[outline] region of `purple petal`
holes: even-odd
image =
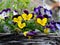
[[[7,10],[5,9],[3,10],[1,11],[3,12],[7,12]]]
[[[43,8],[42,6],[39,6],[38,9]]]
[[[49,23],[54,24],[55,24],[57,23],[53,20]]]
[[[19,11],[15,10],[13,11],[17,12]]]
[[[34,8],[34,11],[37,12],[39,11],[38,8]]]
[[[45,17],[42,15],[37,15],[37,18],[39,18],[43,19]]]
[[[26,10],[24,10],[24,13],[28,14],[30,13]]]
[[[49,28],[48,24],[46,27],[47,28]]]
[[[45,15],[47,10],[48,9],[44,9]]]
[[[50,25],[49,28],[54,31],[56,30],[56,27],[54,25]]]
[[[51,17],[45,14],[44,17],[47,18],[51,18]]]
[[[27,36],[33,36],[35,34],[31,33],[28,33]]]
[[[31,32],[28,32],[27,36],[33,36],[37,34],[37,32],[33,31],[29,31]]]
[[[33,31],[32,31],[29,33],[37,34],[37,32]]]

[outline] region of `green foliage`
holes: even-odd
[[[6,1],[2,0],[2,2],[0,4],[0,10],[2,10],[6,8],[11,8],[13,10],[18,10],[20,13],[23,9],[27,9],[29,7],[30,1],[31,0],[4,0]]]

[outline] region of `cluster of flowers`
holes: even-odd
[[[10,16],[11,9],[9,8],[5,9],[4,8],[1,12],[0,10],[0,19],[5,19],[5,18]],[[13,15],[17,15],[18,13],[15,9],[13,12]]]
[[[22,14],[18,14],[18,12],[15,10],[13,12],[12,20],[11,21],[14,22],[14,26],[17,26],[16,28],[17,28],[23,32],[24,36],[33,36],[33,35],[36,35],[38,33],[38,29],[41,32],[46,34],[48,34],[52,32],[56,32],[57,31],[60,30],[60,22],[56,22],[54,20],[50,20],[52,16],[52,11],[50,10],[45,9],[42,6],[39,6],[40,7],[34,8],[34,12],[33,13],[30,13],[27,10],[24,10]],[[2,11],[2,13],[0,13],[0,17],[2,16],[2,17],[5,17],[5,15],[7,15],[7,13],[11,11],[10,9],[7,9],[7,11],[5,10]],[[4,14],[3,12],[5,12]],[[3,15],[1,15],[1,14],[3,14]],[[44,10],[42,11],[42,10]],[[6,14],[5,14],[6,13]],[[9,20],[8,20],[9,21]],[[11,25],[12,25],[12,24]],[[18,31],[18,30],[17,31]]]

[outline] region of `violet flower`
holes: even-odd
[[[37,34],[37,32],[33,31],[29,31],[31,32],[28,32],[27,36],[33,36]]]
[[[52,29],[50,30],[56,31],[57,27],[56,29],[56,22],[55,21],[50,21],[52,22],[49,22],[48,26],[45,27]]]

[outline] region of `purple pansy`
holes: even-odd
[[[54,21],[50,21],[46,27],[49,28],[54,31],[57,29],[56,26],[56,22]]]
[[[33,36],[37,34],[37,32],[33,31],[29,31],[31,32],[28,32],[27,36]]]

